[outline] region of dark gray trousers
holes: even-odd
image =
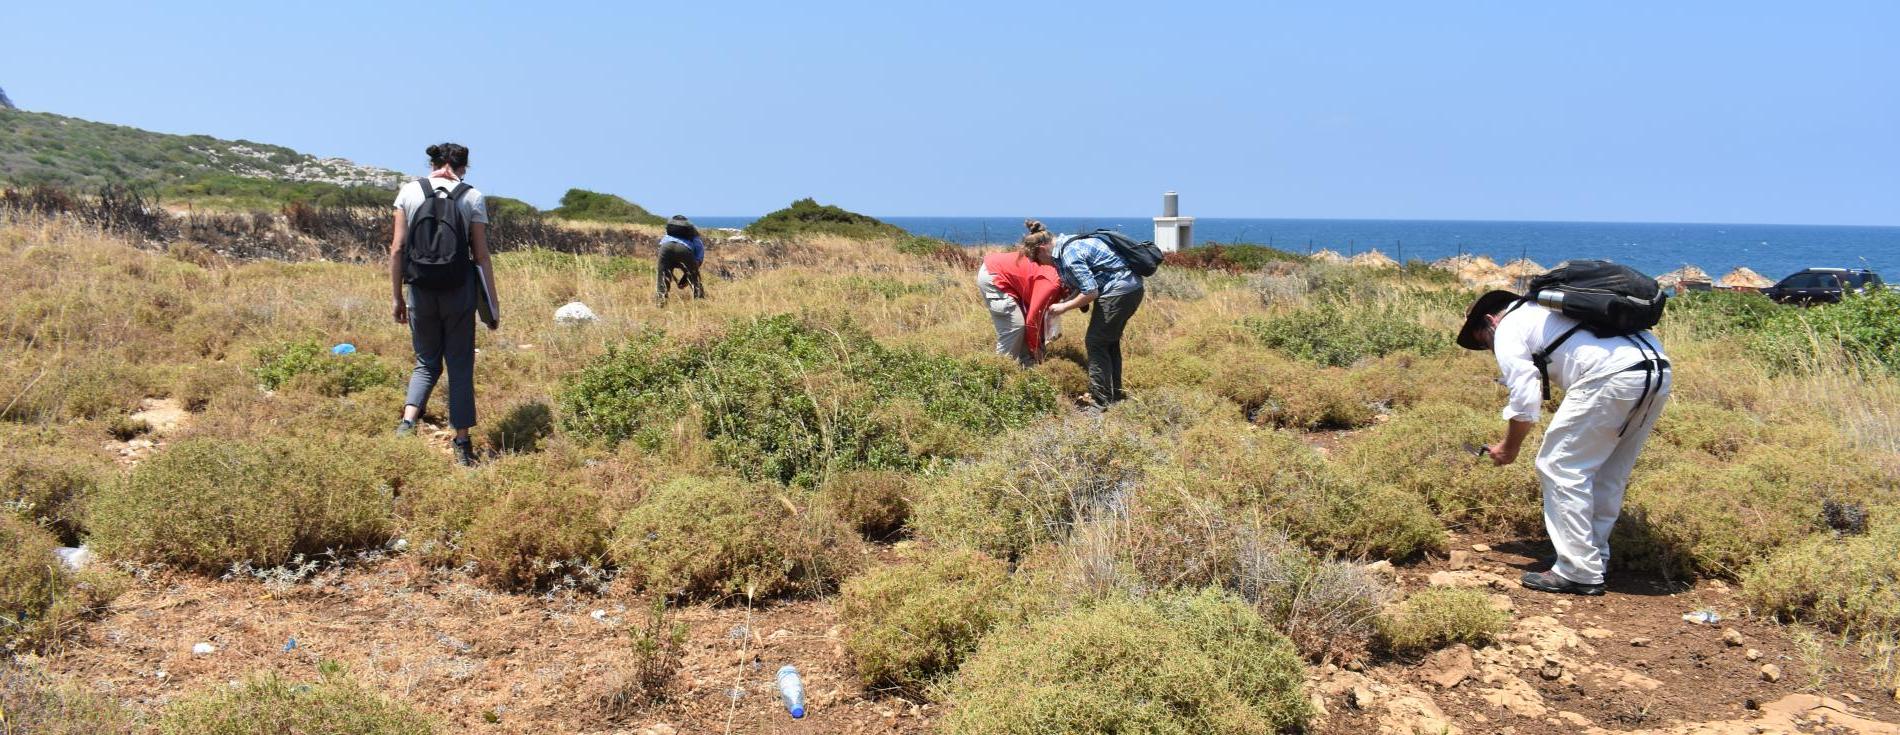
[[[683,270],[686,284],[690,284],[695,298],[703,298],[705,294],[701,282],[699,264],[694,262],[691,249],[687,246],[672,242],[666,242],[659,249],[657,299],[663,303],[667,299],[671,284],[671,276],[675,270]]]
[[[472,278],[464,286],[453,289],[431,289],[408,286],[408,313],[416,364],[409,383],[406,402],[423,410],[434,387],[443,375],[445,363],[448,376],[449,421],[453,428],[466,429],[476,424],[475,392],[473,383],[478,287]]]
[[[1127,323],[1138,308],[1144,296],[1145,290],[1138,290],[1115,296],[1104,296],[1094,301],[1090,319],[1085,336],[1090,394],[1097,406],[1105,407],[1123,398],[1121,339]]]

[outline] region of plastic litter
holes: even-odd
[[[352,343],[340,343],[332,347],[331,352],[335,355],[347,355],[355,353],[357,349]]]
[[[595,609],[590,614],[591,618],[597,621],[604,621],[607,612],[603,609]]]
[[[293,637],[288,639],[283,648],[283,651],[288,652],[294,651],[298,646],[298,642],[296,638]]]
[[[802,719],[805,713],[804,695],[801,678],[795,666],[789,664],[782,667],[777,673],[777,683],[784,705],[793,719]]]
[[[201,642],[194,645],[191,650],[193,655],[208,655],[217,651],[216,647],[211,644],[205,642]]]
[[[1711,625],[1721,622],[1723,618],[1712,609],[1706,608],[1683,614],[1681,618],[1688,622],[1699,624]]]
[[[567,303],[556,310],[554,317],[556,322],[571,324],[589,323],[597,321],[598,317],[591,309],[581,302],[576,301]]]
[[[90,550],[84,545],[77,547],[57,547],[54,552],[65,566],[75,571],[83,569],[90,561],[92,556]]]

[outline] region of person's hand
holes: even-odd
[[[1487,447],[1487,452],[1495,466],[1503,466],[1513,464],[1516,458],[1516,451],[1507,451],[1502,443]]]
[[[395,322],[399,324],[408,324],[408,316],[405,302],[401,299],[395,299],[392,315]]]
[[[496,316],[493,321],[488,323],[487,325],[490,331],[495,331],[499,329],[500,321],[499,316]]]

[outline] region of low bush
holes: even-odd
[[[1379,641],[1388,649],[1400,653],[1416,653],[1459,643],[1476,646],[1486,644],[1509,627],[1510,614],[1493,608],[1486,593],[1471,589],[1431,588],[1415,593],[1378,618]]]
[[[397,372],[379,362],[374,356],[364,353],[337,355],[313,341],[275,343],[256,350],[254,375],[266,389],[275,390],[287,386],[304,387],[323,395],[334,396],[345,395],[377,386],[393,386],[398,378]]]
[[[810,197],[792,202],[788,207],[761,216],[745,228],[747,234],[766,237],[788,237],[804,235],[834,235],[858,239],[909,238],[908,234],[902,229],[865,215],[854,213],[832,205],[821,205]]]
[[[1009,571],[1005,563],[971,550],[913,551],[902,563],[879,567],[845,582],[838,603],[840,617],[847,630],[844,643],[862,682],[868,687],[892,687],[919,694],[938,678],[953,671],[1003,616],[1009,596]]]
[[[106,478],[107,464],[102,460],[79,451],[57,446],[12,446],[0,459],[0,505],[22,518],[53,531],[65,545],[77,545],[84,530],[83,512],[88,499]]]
[[[532,401],[513,405],[488,431],[487,436],[489,444],[503,451],[522,452],[532,452],[539,451],[543,442],[553,434],[554,424],[552,409],[545,403],[538,401]]]
[[[1700,339],[1720,339],[1732,336],[1754,333],[1785,308],[1757,293],[1718,291],[1697,292],[1692,291],[1670,298],[1665,315],[1665,320],[1659,328],[1669,337],[1685,336]]]
[[[1238,403],[1249,420],[1260,425],[1307,431],[1356,428],[1370,424],[1376,414],[1375,407],[1351,372],[1341,368],[1301,366],[1266,353],[1246,360],[1225,360],[1217,367],[1208,384],[1209,389]]]
[[[216,685],[172,704],[158,724],[158,731],[164,735],[263,735],[279,733],[349,733],[353,735],[425,735],[437,731],[430,717],[408,705],[384,697],[374,689],[355,682],[330,664],[327,672],[311,683],[296,683],[273,673],[257,674],[239,686]]]
[[[122,575],[104,568],[74,573],[67,569],[54,553],[59,543],[50,533],[12,516],[0,513],[0,547],[8,551],[0,560],[0,651],[35,650],[55,643],[69,633],[80,619],[100,610],[125,589],[126,582]]]
[[[574,220],[632,224],[665,225],[665,219],[619,196],[574,188],[567,191],[560,200],[560,206],[546,213],[563,219]]]
[[[1293,264],[1307,262],[1304,256],[1264,245],[1237,243],[1229,244],[1210,243],[1167,254],[1164,259],[1164,265],[1175,268],[1190,268],[1234,272],[1257,271],[1279,263]]]
[[[1852,296],[1839,303],[1804,309],[1784,309],[1764,321],[1751,339],[1753,350],[1776,367],[1786,370],[1800,370],[1837,363],[1842,356],[1854,362],[1900,376],[1900,292],[1881,290],[1862,296]]]
[[[600,493],[578,480],[548,466],[554,461],[540,457],[510,457],[486,467],[476,483],[475,497],[484,499],[471,517],[461,544],[480,575],[499,587],[512,590],[534,590],[553,584],[588,586],[602,580],[592,573],[604,567],[610,526]]]
[[[1144,279],[1144,291],[1147,296],[1182,301],[1196,301],[1206,297],[1206,293],[1199,282],[1179,270],[1163,269]]]
[[[1439,352],[1450,344],[1449,335],[1421,326],[1414,315],[1395,307],[1351,302],[1326,301],[1315,305],[1262,318],[1248,318],[1247,323],[1263,345],[1294,357],[1324,365],[1347,367],[1364,360],[1404,351],[1427,355]]]
[[[562,426],[576,437],[599,444],[631,440],[648,449],[658,448],[683,410],[696,406],[718,461],[748,477],[815,487],[826,473],[858,469],[914,470],[970,452],[978,441],[1052,412],[1055,396],[1043,380],[996,360],[962,360],[884,347],[855,326],[784,315],[732,324],[726,333],[699,345],[667,345],[658,334],[648,334],[597,359],[569,381],[560,398]]]
[[[351,438],[242,441],[201,438],[180,441],[147,459],[124,478],[101,487],[87,514],[94,544],[102,555],[121,559],[166,563],[206,572],[222,572],[240,561],[263,567],[282,565],[294,556],[377,546],[390,537],[393,487],[414,472],[439,471],[432,467],[394,467],[375,460],[393,451],[387,443]],[[392,478],[386,471],[403,473]]]
[[[830,516],[842,521],[870,540],[886,540],[899,533],[909,517],[914,489],[911,476],[901,472],[862,470],[833,474],[819,487],[814,498],[817,506]]]
[[[1338,457],[1338,464],[1359,482],[1369,485],[1390,485],[1425,499],[1437,516],[1448,525],[1487,530],[1529,532],[1541,528],[1541,489],[1533,462],[1540,440],[1534,436],[1523,445],[1518,462],[1501,468],[1465,448],[1498,441],[1504,424],[1495,413],[1453,404],[1433,403],[1397,413],[1393,420],[1366,432]]]
[[[1304,669],[1290,643],[1267,626],[1245,601],[1216,593],[1163,595],[1143,601],[1112,600],[1023,627],[991,633],[962,667],[950,691],[953,705],[941,724],[951,735],[1028,735],[1032,733],[1135,732],[1163,735],[1214,735],[1270,733],[1302,726],[1313,713],[1302,691]]]
[[[4,719],[0,719],[0,731],[25,735],[134,735],[141,732],[134,714],[111,697],[90,691],[72,682],[61,680],[38,666],[12,659],[0,660],[0,713],[4,713]]]
[[[794,594],[818,594],[827,591],[861,564],[862,551],[855,534],[840,521],[818,512],[794,512],[792,502],[773,486],[724,478],[684,478],[665,484],[625,514],[613,533],[612,552],[625,577],[636,587],[688,600],[734,601],[751,592],[757,599]]]
[[[1755,609],[1787,622],[1809,623],[1858,637],[1900,636],[1900,554],[1900,525],[1888,525],[1865,535],[1841,537],[1831,534],[1818,534],[1774,553],[1742,574],[1744,596]]]
[[[996,557],[1013,560],[1036,544],[1064,539],[1076,523],[1120,508],[1148,472],[1163,456],[1154,437],[1113,417],[1103,420],[1072,417],[1045,422],[998,438],[980,460],[956,468],[926,492],[914,513],[914,528],[924,537],[949,546],[973,548]]]

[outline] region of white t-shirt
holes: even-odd
[[[1579,322],[1536,303],[1526,303],[1510,311],[1497,325],[1493,340],[1495,354],[1502,374],[1502,381],[1509,391],[1509,401],[1502,413],[1504,419],[1534,422],[1539,419],[1542,402],[1542,386],[1539,372],[1532,360],[1533,353],[1543,349]],[[1626,337],[1598,337],[1587,329],[1580,329],[1550,354],[1548,373],[1552,387],[1565,390],[1622,372],[1648,359],[1663,357],[1661,341],[1647,330],[1635,336],[1655,349],[1653,353],[1646,352]]]
[[[404,212],[407,221],[413,221],[420,207],[425,200],[424,194],[416,181],[412,179],[401,187],[393,205]],[[472,187],[460,198],[459,207],[466,222],[472,225],[477,223],[486,224],[485,199],[479,190]],[[431,177],[431,186],[452,192],[459,182],[453,179]]]

